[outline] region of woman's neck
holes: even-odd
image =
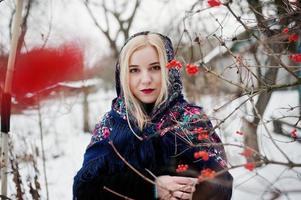
[[[154,107],[154,104],[156,103],[143,103],[142,105],[144,109],[144,110],[148,116],[150,113],[151,113]]]

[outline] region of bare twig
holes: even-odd
[[[46,193],[46,196],[47,200],[49,199],[48,183],[47,179],[46,164],[46,160],[44,144],[43,133],[44,135],[43,130],[42,117],[41,113],[40,102],[39,95],[37,96],[38,112],[38,118],[40,133],[40,138],[42,154],[43,167],[44,177]]]
[[[230,6],[230,2],[228,2],[224,4],[231,13],[240,24],[244,27],[246,31],[250,34],[261,44],[269,51],[267,52],[274,52],[270,47],[263,42],[262,42],[258,36],[254,34],[254,32],[249,29],[250,28],[246,26],[245,23],[242,22],[241,18],[237,16]],[[279,64],[294,77],[298,80],[299,78],[296,74],[289,69],[286,64],[283,63],[280,58],[276,56],[272,53],[271,56],[278,61]]]
[[[117,196],[118,196],[126,200],[135,200],[131,198],[130,198],[115,191],[105,186],[104,185],[103,189],[108,191],[116,195]]]
[[[155,182],[145,176],[136,169],[129,163],[127,161],[119,152],[116,148],[113,143],[113,141],[109,141],[109,143],[112,147],[114,151],[121,160],[132,170],[138,175],[144,179],[146,181],[150,183],[155,185]]]

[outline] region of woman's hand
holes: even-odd
[[[159,199],[164,200],[171,200],[186,199],[188,200],[192,198],[192,195],[195,190],[195,186],[197,182],[197,179],[188,177],[174,176],[165,175],[163,176],[159,176],[156,180],[157,194]]]

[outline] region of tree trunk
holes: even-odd
[[[89,106],[88,102],[89,88],[85,88],[84,86],[83,91],[83,124],[84,122],[83,126],[83,130],[84,132],[88,132],[88,133],[90,132],[89,119]]]
[[[245,120],[244,126],[247,126],[242,128],[246,129],[245,130],[245,134],[244,143],[246,147],[249,147],[259,152],[260,152],[257,135],[257,130],[260,120],[258,116],[256,114],[255,109],[253,109],[254,118],[252,122]],[[260,116],[263,116],[271,97],[272,93],[272,91],[267,91],[260,93],[260,94],[257,101],[255,106]],[[264,79],[265,81],[268,85],[272,85],[276,83],[276,80],[278,72],[278,68],[269,68],[265,75]],[[270,57],[270,66],[280,65],[279,64],[274,57]],[[251,158],[247,158],[248,162],[255,162],[260,160],[260,156],[255,156]],[[278,48],[278,50],[274,52],[281,51],[282,47],[278,47],[281,45],[275,45],[274,49]]]

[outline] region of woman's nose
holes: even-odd
[[[141,82],[144,84],[149,84],[152,80],[151,74],[148,72],[144,72],[142,73]]]

